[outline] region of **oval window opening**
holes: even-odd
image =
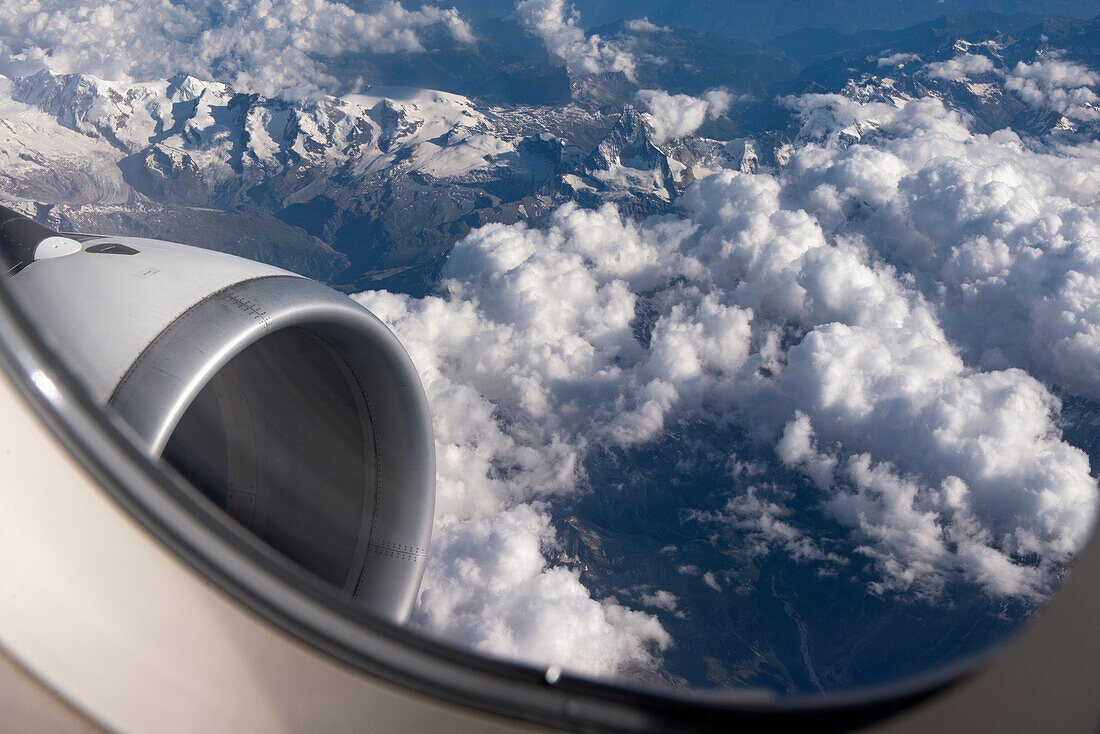
[[[1100,0],[1042,3],[1023,14],[988,13],[988,2],[819,3],[526,1],[372,5],[315,0],[311,18],[274,26],[249,11],[180,6],[178,22],[99,28],[77,6],[56,8],[58,34],[15,10],[0,75],[0,117],[11,164],[0,189],[0,258],[14,299],[97,405],[122,422],[137,451],[182,475],[178,506],[214,506],[273,550],[339,593],[333,608],[364,629],[379,619],[435,651],[447,646],[560,690],[578,679],[686,696],[731,691],[799,704],[926,681],[1012,641],[1056,594],[1094,531],[1100,471],[1100,61]],[[119,53],[108,59],[74,44],[98,36]]]

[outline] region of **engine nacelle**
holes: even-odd
[[[299,565],[353,596],[363,607],[392,622],[403,623],[411,612],[423,573],[433,521],[435,485],[434,441],[427,401],[414,366],[396,337],[371,313],[351,299],[307,278],[242,258],[188,246],[140,238],[61,235],[0,206],[0,249],[21,306],[102,406],[109,406],[131,427],[152,457],[162,457],[240,524]]]

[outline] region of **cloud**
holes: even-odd
[[[649,21],[647,17],[643,17],[639,19],[633,19],[626,22],[626,27],[632,31],[641,33],[666,32],[672,30],[667,26],[663,26],[657,25]]]
[[[852,260],[829,276],[826,269],[812,277],[805,257],[796,283],[804,290],[804,314],[826,308],[817,318],[838,321],[817,327],[788,352],[785,395],[801,413],[787,428],[778,453],[787,464],[800,466],[818,486],[847,487],[826,502],[830,512],[868,542],[862,551],[877,561],[881,589],[924,584],[923,593],[933,593],[956,574],[996,595],[1035,596],[1048,592],[1054,568],[1084,542],[1092,522],[1096,492],[1085,455],[1061,441],[1057,420],[1060,404],[1043,383],[1096,398],[1100,384],[1095,366],[1100,355],[1094,324],[1098,277],[1095,254],[1098,182],[1092,148],[1030,149],[1013,132],[971,135],[960,118],[934,99],[916,100],[899,109],[818,96],[797,101],[818,142],[802,146],[793,159],[786,196],[832,233],[837,246],[826,257],[838,266],[842,250],[870,252],[914,275],[912,294],[886,264],[869,269]],[[841,129],[874,122],[869,143],[846,146],[833,136]],[[842,450],[810,450],[810,423],[819,441]]]
[[[419,628],[499,654],[608,674],[630,666],[650,666],[670,640],[653,616],[589,598],[576,573],[546,560],[553,544],[545,510],[516,510],[529,502],[576,491],[587,446],[593,441],[622,446],[647,441],[661,431],[666,416],[712,371],[737,354],[747,354],[748,314],[705,299],[679,311],[652,334],[649,360],[634,336],[637,296],[626,283],[658,283],[668,276],[657,250],[690,233],[690,226],[671,220],[653,229],[640,227],[608,206],[594,212],[567,205],[553,214],[546,229],[491,224],[475,231],[456,247],[444,270],[446,297],[411,298],[373,291],[355,297],[399,333],[419,370],[433,408],[437,445],[437,537],[414,624]],[[486,556],[486,538],[501,546],[490,551],[528,559],[522,567],[474,572],[495,561]],[[528,619],[540,607],[548,637],[529,640]],[[512,569],[519,575],[499,583],[503,571]],[[491,628],[477,625],[482,617],[498,620]],[[455,573],[471,568],[469,578]]]
[[[658,144],[692,134],[708,119],[715,119],[727,111],[734,99],[732,94],[722,89],[709,90],[701,98],[682,94],[670,94],[662,90],[647,89],[637,92],[637,99],[647,108],[646,119],[654,131],[653,141]]]
[[[912,272],[949,338],[968,364],[989,369],[1019,367],[1048,384],[1100,400],[1100,335],[1094,289],[1099,275],[1093,250],[1098,231],[1096,203],[1100,188],[1096,149],[1088,144],[1043,148],[1005,129],[988,135],[970,134],[962,118],[934,98],[914,100],[900,110],[884,105],[859,105],[843,98],[807,97],[797,103],[819,142],[803,147],[791,162],[792,195],[827,229],[863,237],[863,243],[900,270]],[[835,136],[839,130],[860,125],[873,126],[874,143],[844,147]]]
[[[683,508],[683,521],[731,526],[750,554],[780,553],[832,575],[839,567],[871,593],[907,595],[935,603],[960,583],[991,596],[1037,603],[1046,597],[1092,528],[1098,494],[1087,456],[1062,437],[1060,394],[1100,401],[1100,157],[1094,144],[1029,141],[1006,129],[988,135],[972,133],[965,118],[931,96],[893,105],[860,102],[838,95],[807,95],[788,100],[800,123],[788,165],[770,174],[723,171],[699,180],[678,200],[678,213],[633,221],[608,204],[594,211],[563,205],[540,226],[487,224],[455,245],[437,294],[419,300],[376,291],[355,296],[396,331],[418,365],[433,408],[439,454],[439,540],[423,589],[416,624],[495,652],[557,660],[563,649],[542,641],[523,648],[527,613],[559,599],[596,635],[601,671],[654,664],[668,640],[652,615],[592,597],[557,550],[549,521],[560,498],[583,490],[593,457],[633,447],[657,451],[676,446],[667,431],[685,424],[706,426],[708,456],[728,457],[729,492],[712,505]],[[725,594],[721,572],[678,561],[678,570]],[[494,543],[523,565],[517,570],[484,552]],[[738,455],[752,449],[757,466],[748,472]]]
[[[547,513],[536,505],[522,504],[487,518],[461,523],[449,523],[437,528],[420,600],[411,623],[419,630],[436,635],[443,640],[531,664],[557,665],[588,675],[612,675],[628,665],[654,667],[655,655],[669,646],[671,638],[654,616],[628,609],[611,600],[595,601],[579,580],[579,572],[548,564],[543,550],[556,544]],[[658,606],[675,608],[675,598],[658,591]]]
[[[786,465],[804,470],[822,487],[828,514],[853,529],[862,553],[874,560],[881,576],[870,584],[873,591],[910,590],[935,597],[955,576],[980,585],[991,595],[1041,598],[1048,588],[1052,565],[1066,558],[1085,541],[1091,524],[1078,520],[1078,512],[1089,517],[1096,497],[1085,456],[1052,436],[1055,401],[1038,383],[1017,371],[939,376],[921,385],[928,363],[942,359],[926,353],[908,376],[888,367],[882,376],[900,387],[903,380],[912,379],[902,396],[881,385],[870,389],[866,368],[876,357],[862,350],[863,334],[841,327],[817,332],[833,342],[827,347],[816,339],[807,344],[821,378],[797,386],[801,407],[816,413],[821,430],[813,433],[811,420],[801,412],[787,427],[785,437],[799,433],[800,451],[780,454]],[[870,391],[877,401],[892,407],[889,421],[880,411],[860,411],[856,404]],[[838,370],[820,363],[838,355],[845,363],[862,367]],[[806,369],[805,355],[791,351],[792,369]],[[829,395],[851,402],[825,406]],[[1030,555],[1041,559],[1037,565],[1018,561]],[[843,450],[818,450],[815,441]],[[829,384],[829,374],[849,385]]]
[[[919,54],[900,52],[896,52],[880,58],[876,61],[879,68],[886,67],[899,67],[911,62],[920,60]]]
[[[826,562],[830,565],[845,565],[847,560],[825,550],[812,538],[787,519],[791,514],[791,508],[765,497],[765,490],[750,485],[744,492],[730,499],[723,512],[711,513],[708,519],[720,521],[739,529],[749,531],[746,542],[747,550],[756,555],[765,555],[777,548],[799,562],[814,561]]]
[[[584,29],[579,25],[579,13],[565,0],[519,0],[515,7],[515,13],[521,24],[527,31],[542,39],[549,51],[563,58],[570,69],[577,73],[595,74],[609,72],[620,72],[630,79],[634,78],[635,58],[622,44],[606,41],[596,34],[586,36]]]
[[[670,412],[688,410],[704,398],[703,388],[718,376],[730,377],[749,353],[751,311],[729,306],[702,292],[668,293],[667,313],[653,329],[644,348],[634,331],[640,292],[675,277],[682,261],[676,247],[695,230],[690,223],[671,218],[645,226],[623,217],[610,204],[593,211],[569,204],[552,213],[544,230],[518,225],[491,224],[474,231],[454,249],[443,272],[446,296],[415,299],[382,292],[365,292],[355,297],[399,333],[420,372],[435,412],[440,467],[439,517],[461,519],[486,516],[514,502],[573,491],[582,472],[580,461],[591,440],[620,447],[644,443],[659,435]]]
[[[781,438],[776,445],[776,455],[786,466],[798,466],[812,479],[817,487],[826,488],[830,486],[837,466],[837,461],[835,457],[820,454],[815,448],[813,430],[807,415],[797,411],[795,417],[786,424]],[[752,499],[751,494],[747,499]]]
[[[784,192],[787,199],[825,206],[818,221],[782,207],[779,185],[767,177],[724,173],[701,181],[684,199],[697,220],[713,226],[698,237],[695,253],[717,257],[722,269],[709,262],[706,269],[719,282],[739,283],[733,295],[740,306],[753,308],[756,324],[764,317],[801,324],[805,335],[789,349],[773,383],[763,395],[733,391],[743,405],[765,398],[749,422],[758,426],[794,408],[775,450],[778,458],[810,476],[832,516],[855,530],[852,537],[873,540],[865,554],[878,559],[877,590],[908,588],[919,576],[922,593],[935,593],[956,573],[993,594],[1041,597],[1055,571],[1086,540],[1097,495],[1085,454],[1061,442],[1056,421],[1058,402],[1038,381],[1019,369],[973,371],[958,357],[926,299],[903,284],[891,267],[879,263],[851,233],[827,241],[818,222],[853,221],[831,217],[837,189],[857,186],[863,207],[891,207],[899,198],[876,177],[892,166],[864,149],[807,146],[792,164],[798,185]],[[820,548],[804,544],[802,534],[787,519],[788,509],[749,492],[732,500],[726,511],[735,526],[755,531],[755,540],[782,546],[796,559],[826,557]],[[941,543],[935,565],[922,554],[947,528],[957,539]],[[815,438],[836,449],[816,451],[812,426],[819,427]],[[871,498],[878,498],[877,514],[869,512]],[[1038,568],[1022,559],[1043,558]],[[823,166],[823,152],[837,168]],[[835,478],[839,466],[847,475]]]
[[[194,0],[126,0],[104,4],[80,5],[61,0],[45,0],[29,5],[9,4],[0,10],[0,41],[6,54],[18,54],[17,63],[25,69],[30,64],[42,65],[58,73],[86,73],[116,81],[137,81],[168,78],[182,71],[203,79],[216,80],[269,96],[299,98],[336,85],[322,60],[357,53],[423,52],[417,32],[430,26],[442,26],[458,42],[471,42],[473,32],[456,10],[426,5],[413,11],[392,0],[383,0],[369,12],[358,12],[341,3],[324,0],[264,0],[255,3],[225,4]]]
[[[964,80],[974,75],[983,74],[994,72],[995,68],[991,59],[986,56],[967,53],[957,56],[947,61],[930,63],[925,66],[926,73],[931,77],[951,81],[959,81]]]
[[[658,590],[652,594],[643,594],[641,598],[642,603],[648,606],[657,608],[672,612],[676,612],[679,599],[676,595],[664,590]]]
[[[1083,65],[1054,58],[1042,58],[1032,63],[1019,62],[1006,79],[1005,88],[1016,92],[1028,105],[1036,108],[1053,110],[1075,120],[1090,121],[1100,120],[1100,100],[1094,90],[1100,83],[1100,74]]]

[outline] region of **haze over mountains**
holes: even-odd
[[[297,270],[354,294],[401,336],[423,376],[436,421],[440,496],[433,556],[414,621],[420,630],[501,656],[676,684],[762,686],[780,692],[838,691],[925,672],[1003,640],[1043,604],[1092,528],[1100,452],[1100,167],[1100,23],[1095,2],[1024,3],[611,3],[523,0],[407,10],[393,2],[323,7],[359,35],[288,22],[266,35],[266,20],[245,12],[214,20],[201,3],[177,3],[181,33],[117,55],[90,50],[31,18],[0,18],[7,59],[0,70],[0,199],[57,227],[156,236],[226,249]],[[294,36],[306,50],[283,63],[272,49]],[[136,16],[165,10],[135,2]],[[49,16],[73,22],[59,2]]]

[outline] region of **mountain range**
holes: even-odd
[[[628,84],[620,73],[568,74],[571,99],[542,105],[412,87],[367,86],[352,94],[287,102],[185,75],[153,82],[123,83],[46,70],[0,81],[3,152],[0,197],[63,228],[155,235],[221,248],[298,270],[350,291],[379,286],[419,294],[429,289],[450,247],[470,229],[492,221],[536,220],[566,200],[593,206],[609,200],[634,215],[672,211],[677,194],[696,178],[720,166],[748,170],[782,164],[784,146],[800,134],[798,117],[782,102],[787,95],[826,92],[895,104],[916,96],[934,96],[971,117],[978,131],[1009,126],[1032,135],[1076,131],[1083,123],[1032,108],[997,82],[1016,64],[1058,49],[1067,59],[1095,62],[1100,22],[973,13],[930,21],[906,29],[845,34],[806,29],[780,38],[770,50],[690,30],[664,29],[633,35],[636,52],[648,59]],[[634,96],[641,83],[694,94],[725,79],[736,94],[732,107],[690,135],[658,143]],[[961,80],[931,78],[920,67],[964,53],[986,55],[991,61],[988,70]],[[606,38],[625,40],[629,31],[621,21],[600,30]],[[696,59],[695,75],[677,74],[688,59]],[[723,76],[723,69],[735,67],[742,76]],[[908,62],[883,66],[890,55]]]

